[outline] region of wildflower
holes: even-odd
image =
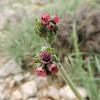
[[[47,65],[46,63],[44,67],[46,71],[46,75],[48,75],[48,76],[52,74],[49,70],[48,68],[49,68]]]
[[[41,61],[45,64],[50,63],[52,60],[52,53],[51,55],[49,51],[44,51],[44,53],[41,53],[40,56]]]
[[[48,23],[50,19],[50,15],[44,12],[43,14],[42,12],[41,19],[41,23],[44,24],[48,24]]]
[[[39,76],[43,76],[44,78],[46,74],[46,70],[40,66],[41,67],[39,67],[33,71],[36,72],[37,72],[38,77]]]
[[[53,23],[57,23],[60,22],[60,18],[59,15],[58,17],[56,13],[52,18],[53,19]]]
[[[54,24],[49,24],[48,26],[48,30],[52,31],[54,28],[55,27]]]
[[[49,68],[49,70],[51,73],[55,73],[58,72],[58,69],[56,64],[52,63]]]

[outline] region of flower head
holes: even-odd
[[[52,60],[52,53],[51,55],[49,51],[44,51],[44,53],[41,53],[40,56],[41,61],[45,64],[50,63]]]
[[[54,24],[49,24],[48,26],[48,30],[52,31],[54,28],[55,27]]]
[[[43,78],[46,74],[46,70],[40,66],[40,67],[34,70],[35,73],[36,71],[38,76],[43,76]]]
[[[50,15],[44,12],[43,14],[42,12],[41,19],[41,23],[44,24],[48,24],[48,23],[50,19]]]
[[[49,68],[49,70],[51,73],[55,73],[58,72],[58,69],[56,64],[52,63]]]
[[[56,13],[52,18],[53,19],[53,23],[57,23],[60,22],[60,18],[59,15],[58,17]]]

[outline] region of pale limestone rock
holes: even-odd
[[[5,100],[5,95],[4,94],[0,92],[0,100]]]
[[[14,75],[19,73],[18,65],[17,64],[14,59],[12,59],[8,61],[5,65],[0,68],[0,77],[4,77],[3,78],[9,75]]]
[[[42,98],[40,97],[44,97],[48,95],[48,88],[43,88],[45,89],[40,89],[40,91],[38,91],[36,96]]]
[[[37,77],[35,80],[36,83],[38,88],[42,88],[48,85],[48,82],[46,77]]]
[[[19,100],[22,99],[22,95],[20,91],[19,90],[15,90],[12,94],[12,95],[14,98]]]
[[[22,8],[24,6],[19,3],[15,3],[11,5],[13,6],[11,7],[18,8]]]
[[[48,0],[32,0],[32,2],[35,6],[35,4],[40,5],[44,5],[48,3],[50,1]]]
[[[4,83],[5,80],[4,79],[0,79],[0,84]]]
[[[14,80],[17,82],[22,82],[20,81],[24,80],[24,76],[21,74],[16,75],[14,76]]]
[[[0,30],[3,30],[9,19],[10,19],[17,14],[16,13],[14,10],[13,10],[6,7],[1,11],[0,18]]]
[[[48,96],[54,99],[55,100],[59,100],[60,98],[59,94],[59,90],[53,86],[49,86],[48,89]]]
[[[15,85],[15,80],[11,80],[10,84],[9,85],[10,89],[11,88]]]
[[[35,96],[35,95],[37,92],[37,87],[35,82],[34,81],[31,81],[24,83],[20,88],[22,92],[23,96],[23,100],[28,98],[31,97]]]
[[[78,100],[77,98],[69,86],[65,86],[64,88],[60,89],[60,96],[65,99],[71,100],[75,100],[73,99]],[[81,87],[78,87],[77,89],[84,98],[88,97],[87,96],[87,93],[85,89]]]
[[[32,73],[28,72],[24,74],[24,78],[27,79],[32,75],[30,74]]]
[[[5,86],[8,85],[6,86],[12,88],[15,84],[15,82],[12,77],[7,77],[5,80]]]
[[[37,98],[30,98],[27,100],[40,100]]]
[[[0,84],[0,91],[1,93],[4,89],[4,86]]]
[[[77,89],[84,99],[85,98],[87,97],[87,92],[85,88],[81,87],[77,87]]]

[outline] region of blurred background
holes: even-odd
[[[73,93],[61,76],[60,73],[46,77],[39,77],[34,73],[34,69],[37,65],[34,62],[34,57],[41,47],[45,46],[43,41],[35,35],[34,28],[35,27],[34,20],[36,18],[40,18],[42,12],[46,12],[51,15],[57,14],[60,16],[61,20],[59,24],[60,28],[57,37],[56,42],[52,44],[56,54],[60,59],[62,64],[79,91],[85,100],[100,100],[100,0],[0,0],[0,100],[78,100]]]

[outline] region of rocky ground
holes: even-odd
[[[15,59],[12,59],[10,60],[0,68],[0,100],[78,100],[71,90],[69,86],[67,85],[63,86],[59,86],[56,82],[56,85],[54,81],[54,83],[48,81],[50,80],[45,77],[38,77],[31,72],[21,73],[18,68],[19,68],[17,64],[14,60]],[[77,87],[77,88],[83,97],[85,98],[87,97],[87,93],[85,89],[81,87]]]
[[[77,100],[77,99],[71,90],[68,85],[64,85],[60,86],[56,84],[56,85],[51,82],[49,82],[49,79],[45,77],[38,77],[31,72],[28,72],[24,73],[20,72],[18,64],[16,63],[14,59],[10,59],[5,53],[1,54],[0,55],[0,100]],[[100,42],[99,38],[100,34],[100,11],[92,9],[90,6],[86,5],[84,5],[76,11],[74,16],[71,15],[67,13],[65,14],[65,18],[61,21],[60,26],[60,28],[58,36],[56,45],[58,46],[57,49],[59,48],[59,43],[62,39],[63,40],[62,44],[65,45],[70,39],[70,34],[72,27],[70,26],[75,18],[76,19],[78,20],[77,25],[77,27],[82,24],[83,26],[78,31],[78,36],[80,37],[79,41],[82,41],[84,37],[86,40],[86,42],[80,48],[80,50],[85,51],[90,51],[90,50],[98,52],[100,52]],[[6,38],[6,37],[3,33],[5,32],[5,28],[6,26],[11,24],[18,23],[23,19],[28,16],[29,16],[31,12],[35,11],[35,13],[38,9],[42,9],[40,6],[47,4],[49,1],[45,0],[30,0],[30,2],[27,0],[25,0],[24,5],[24,7],[22,3],[14,2],[12,1],[14,0],[2,0],[2,2],[0,2],[0,37],[3,39],[0,39],[0,42],[4,41]],[[85,98],[87,97],[87,93],[85,89],[81,87],[77,87],[77,88],[83,97]],[[65,52],[69,52],[67,48]],[[82,47],[86,46],[85,50]],[[66,56],[66,54],[62,54],[65,56]],[[74,43],[70,43],[68,44],[72,44]],[[98,24],[95,23],[98,22]],[[85,21],[85,25],[84,23]],[[96,45],[96,49],[95,47]]]
[[[56,43],[54,44],[53,44],[56,49],[61,48],[60,46],[59,48],[59,43],[60,45],[62,41],[62,47],[66,48],[65,49],[65,52],[63,52],[62,57],[63,59],[65,55],[66,56],[70,53],[71,53],[74,47],[74,43],[72,39],[71,38],[73,27],[73,22],[77,21],[76,22],[76,30],[78,38],[78,44],[80,45],[79,48],[81,52],[91,52],[100,53],[100,10],[96,8],[90,7],[92,6],[88,3],[85,4],[81,6],[76,9],[73,15],[72,15],[67,12],[65,14],[63,20],[59,23],[60,27]]]

